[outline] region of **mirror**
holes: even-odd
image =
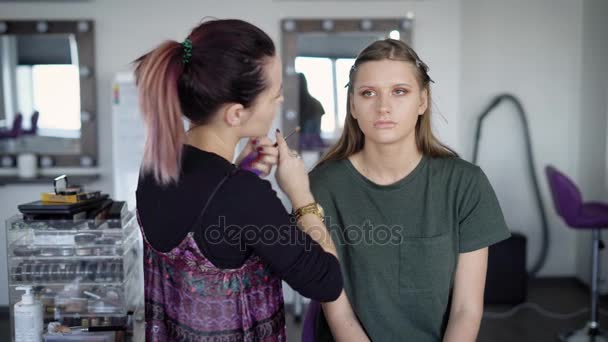
[[[89,21],[0,21],[0,159],[2,168],[12,168],[16,166],[17,156],[21,154],[35,154],[40,168],[63,167],[91,167],[97,164],[97,147],[96,124],[93,116],[96,109],[95,92],[93,37],[93,23]]]
[[[299,126],[301,130],[295,144],[301,151],[317,151],[322,153],[340,137],[345,119],[348,76],[356,57],[361,50],[374,41],[387,38],[401,39],[410,44],[413,19],[402,19],[335,19],[313,20],[286,19],[282,21],[284,80],[283,131],[287,134]]]

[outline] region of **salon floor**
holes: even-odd
[[[477,342],[534,342],[557,341],[557,334],[578,329],[584,326],[589,316],[588,312],[582,313],[574,318],[560,319],[545,317],[527,305],[508,318],[484,318]],[[569,314],[589,308],[589,297],[588,290],[577,280],[570,278],[544,278],[529,281],[528,298],[527,302],[537,304],[551,314]],[[301,331],[301,324],[293,324],[293,317],[288,317],[288,341],[300,341]],[[600,303],[602,310],[606,315],[600,315],[600,326],[608,327],[608,295],[602,297]],[[512,306],[486,306],[486,313],[509,312]]]
[[[556,341],[557,333],[564,332],[583,327],[588,318],[588,313],[583,313],[573,318],[563,319],[546,317],[534,310],[527,307],[506,318],[484,318],[479,335],[478,342],[533,342]],[[529,283],[528,302],[537,304],[544,309],[552,313],[567,314],[588,308],[589,299],[587,290],[578,281],[569,278],[534,279]],[[289,341],[300,341],[302,323],[294,323],[293,316],[289,314],[287,318],[287,325]],[[0,341],[10,341],[10,329],[7,314],[0,313]],[[486,312],[504,312],[510,310],[509,306],[486,306]],[[601,314],[600,319],[600,325],[608,328],[608,316]],[[603,296],[601,300],[601,307],[608,311],[608,296]]]

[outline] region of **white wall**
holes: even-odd
[[[548,261],[540,274],[556,276],[572,275],[575,271],[576,233],[566,227],[556,215],[549,194],[544,169],[548,163],[577,178],[582,167],[578,156],[581,137],[580,74],[581,70],[582,2],[566,0],[463,0],[462,17],[462,67],[460,136],[467,160],[471,158],[476,118],[494,96],[504,92],[512,93],[521,100],[528,115],[538,178],[546,208],[551,237]],[[478,161],[488,175],[497,193],[508,224],[513,230],[524,232],[528,237],[528,266],[537,259],[540,243],[540,218],[533,199],[532,184],[526,170],[524,142],[521,127],[512,104],[503,104],[485,122]]]
[[[581,190],[589,200],[606,200],[606,189],[605,185],[606,169],[606,156],[605,152],[607,140],[606,131],[607,118],[606,113],[607,100],[605,96],[608,88],[608,23],[606,19],[608,12],[608,2],[601,0],[585,0],[583,14],[583,36],[582,43],[583,47],[581,85],[581,104],[580,117],[581,121],[580,130],[581,141],[579,149],[579,174]]]
[[[608,87],[608,30],[608,23],[605,19],[608,15],[608,2],[601,0],[585,0],[583,11],[583,37],[582,41],[583,51],[582,59],[580,127],[579,166],[579,173],[576,181],[586,200],[597,200],[608,202],[608,177],[606,173],[608,169],[606,132],[608,131],[608,107],[607,103]],[[577,274],[581,279],[587,280],[590,276],[591,233],[579,233],[578,241]],[[601,287],[604,292],[608,292],[608,271],[600,272],[602,282]],[[607,271],[608,255],[605,251],[600,268]]]
[[[127,69],[130,62],[164,39],[183,40],[191,28],[205,16],[241,18],[259,25],[278,43],[280,36],[279,20],[286,17],[317,17],[321,16],[350,18],[355,17],[387,17],[404,16],[408,10],[416,14],[414,34],[415,45],[421,57],[431,66],[431,75],[436,82],[435,103],[449,124],[437,120],[440,135],[448,143],[458,149],[458,111],[460,107],[460,98],[458,92],[460,81],[460,0],[434,0],[422,2],[341,1],[324,3],[318,2],[277,2],[269,0],[244,1],[234,0],[215,1],[207,0],[182,0],[178,2],[142,0],[100,0],[101,1],[53,3],[0,3],[0,19],[94,19],[96,27],[96,73],[98,81],[100,164],[103,173],[100,181],[88,186],[101,189],[108,192],[112,192],[111,161],[111,97],[110,86],[114,73]],[[0,220],[16,212],[16,204],[34,199],[48,187],[13,185],[0,188]],[[6,268],[5,262],[0,262],[0,305],[7,305]],[[0,260],[6,260],[3,228],[0,237]]]

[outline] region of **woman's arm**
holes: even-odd
[[[308,175],[305,170],[305,166],[302,160],[298,158],[294,151],[290,151],[282,135],[277,129],[277,143],[279,151],[279,162],[276,175],[278,184],[290,199],[293,208],[298,209],[316,201],[310,190]],[[368,341],[367,337],[361,327],[343,290],[335,301],[322,304],[324,310],[334,337],[338,341]],[[330,253],[337,258],[336,248],[329,232],[321,218],[313,214],[305,214],[298,221],[299,228],[322,247],[325,252]]]
[[[348,342],[371,341],[368,337],[359,322],[346,295],[345,291],[342,292],[336,301],[324,303],[321,303],[324,314],[329,326],[335,341],[340,342]]]
[[[443,341],[446,342],[474,342],[477,337],[483,313],[483,301],[486,275],[488,252],[488,247],[471,252],[463,253],[459,255],[455,278],[451,310],[447,328]]]
[[[324,251],[333,255],[337,258],[337,251],[330,234],[328,230],[320,218],[313,214],[307,214],[302,216],[297,223],[301,230],[311,237],[316,242],[322,247]],[[301,208],[316,201],[311,192],[306,192],[304,193],[293,196],[292,203],[293,208],[296,209]]]
[[[346,294],[343,290],[337,300],[331,302],[321,303],[325,316],[335,341],[339,342],[343,341],[347,342],[370,341],[360,324],[354,312]],[[325,251],[334,255],[337,257],[336,249],[329,232],[320,218],[313,214],[308,214],[301,217],[298,223],[301,229],[322,246]],[[315,201],[311,194],[307,194],[300,198],[296,198],[293,203],[295,208],[301,207]]]

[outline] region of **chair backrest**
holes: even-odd
[[[31,126],[29,131],[27,131],[31,134],[37,134],[39,116],[39,112],[37,111],[36,111],[32,114],[31,119]]]
[[[22,114],[18,113],[15,117],[13,121],[13,123],[12,132],[17,133],[19,133],[22,129],[22,124],[23,118]]]
[[[315,330],[317,317],[321,312],[321,307],[319,302],[311,300],[307,310],[302,328],[302,342],[315,342],[316,336],[316,328]]]
[[[555,208],[559,215],[568,223],[573,223],[580,212],[583,200],[580,192],[577,186],[572,180],[552,166],[547,166],[545,169],[552,195]]]
[[[23,116],[19,113],[17,113],[13,119],[12,127],[8,130],[4,130],[0,131],[0,139],[11,139],[19,137],[22,133],[22,124]]]

